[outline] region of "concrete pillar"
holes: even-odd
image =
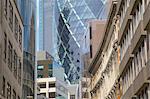
[[[147,40],[145,38],[144,43],[144,47],[145,45],[144,51],[145,49],[145,54],[146,64],[148,60],[147,55],[148,55],[147,52]]]
[[[148,93],[148,99],[150,99],[150,84],[148,87],[147,95]]]
[[[130,69],[131,73],[131,85],[133,81],[133,75],[134,71],[133,73],[133,67],[131,62],[131,71]]]
[[[149,45],[148,48],[149,46],[148,50],[149,48],[148,53],[148,59],[149,57],[148,61],[150,58],[150,31],[149,29],[147,34],[148,36],[149,41],[148,39],[148,44]],[[149,0],[149,1],[150,1],[150,0]]]
[[[132,79],[132,73],[131,66],[130,64],[129,71],[129,75],[130,79],[129,77],[130,81],[130,85],[131,85]]]
[[[132,80],[133,79],[134,81],[136,73],[135,70],[134,59],[132,61],[132,66],[133,76]]]
[[[140,52],[141,56],[141,61],[142,59],[141,63],[142,61],[142,67],[146,66],[145,65],[144,63],[144,59],[143,55],[144,55],[143,51],[143,47],[141,45],[141,54]]]
[[[127,74],[125,74],[125,93],[127,89]]]
[[[46,86],[47,92],[46,93],[46,97],[49,97],[49,83],[50,82],[46,81]]]
[[[146,91],[148,90],[144,91],[144,94],[143,99],[147,99],[146,96]]]

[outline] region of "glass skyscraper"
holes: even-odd
[[[38,38],[37,45],[37,50],[40,51],[46,51],[52,55],[54,55],[54,48],[55,44],[54,43],[55,38],[54,34],[55,36],[54,27],[54,18],[55,20],[54,16],[55,18],[54,13],[54,1],[56,0],[39,0],[38,4],[39,8],[38,11],[38,15],[39,23],[38,21],[39,26],[38,31],[38,35],[37,40]]]
[[[106,1],[98,0],[55,0],[55,18],[57,33],[57,49],[59,58],[61,63],[65,70],[66,80],[67,80],[71,83],[78,83],[79,79],[80,79],[82,70],[82,59],[81,57],[84,52],[87,45],[88,44],[86,40],[88,37],[88,22],[93,19],[101,19],[101,20],[106,18],[106,16],[105,9],[106,11],[105,5]]]

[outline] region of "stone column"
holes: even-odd
[[[145,38],[144,43],[144,47],[145,45],[144,51],[145,49],[145,54],[146,64],[148,60],[147,55],[148,55],[147,52],[147,40]]]
[[[149,99],[150,99],[150,84],[149,84],[147,92],[148,98]]]
[[[49,97],[49,83],[50,82],[46,81],[46,86],[47,92],[46,93],[46,97]]]

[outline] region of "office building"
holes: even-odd
[[[55,77],[59,79],[60,80],[64,81],[64,70],[54,59],[48,52],[44,51],[41,51],[37,52],[37,78],[46,78]]]
[[[0,3],[0,99],[21,99],[22,95],[23,75],[23,34],[24,30],[22,18],[19,11],[15,0],[1,0]]]
[[[67,98],[68,96],[68,88],[67,90],[66,85],[63,81],[59,80],[55,77],[51,77],[49,78],[38,78],[37,81],[38,86],[39,84],[40,90],[40,95],[42,95],[50,99],[60,99],[58,98],[63,99],[69,99]]]
[[[118,0],[117,10],[117,14],[119,17],[119,29],[118,42],[120,50],[119,52],[120,58],[119,68],[120,78],[120,83],[121,89],[120,87],[121,95],[121,99],[135,99],[137,98],[150,99],[150,84],[149,80],[150,76],[149,70],[150,66],[149,62],[150,48],[150,40],[149,42],[150,36],[149,31],[150,27],[149,26],[150,18],[149,13],[150,5],[150,1],[148,0],[122,0],[120,1]]]
[[[23,62],[23,85],[22,94],[23,92],[22,97],[23,99],[27,99],[27,97],[32,97],[33,99],[34,93],[34,86],[35,80],[34,76],[35,64],[35,17],[36,19],[35,14],[36,7],[35,3],[36,4],[34,0],[16,0],[18,8],[19,8],[19,12],[21,13],[22,18],[24,27],[23,40],[24,40],[23,47],[23,52],[24,50],[23,57],[24,57]]]
[[[41,51],[37,53],[37,61],[38,59],[37,64],[37,84],[40,88],[40,95],[42,95],[48,98],[58,98],[67,99],[68,95],[68,91],[66,83],[64,81],[64,70],[59,64],[55,62],[53,57],[48,53],[45,51]]]
[[[55,52],[56,48],[55,44],[56,45],[55,41],[56,37],[55,35],[56,33],[54,32],[55,28],[54,24],[56,23],[54,23],[55,17],[54,15],[55,11],[54,13],[55,9],[54,11],[55,7],[55,0],[39,0],[38,5],[39,6],[38,10],[38,14],[37,19],[39,20],[38,24],[39,24],[37,39],[38,39],[37,42],[37,50],[40,51],[46,51],[50,54],[55,57]]]

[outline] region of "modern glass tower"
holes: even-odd
[[[67,80],[71,83],[78,83],[79,80],[81,76],[82,66],[82,61],[81,57],[85,50],[85,46],[88,46],[86,40],[88,37],[88,22],[93,19],[104,19],[106,18],[105,7],[105,1],[99,0],[56,0],[55,3],[55,19],[57,31],[57,37],[58,41],[57,44],[58,48],[57,49],[59,58],[61,63],[65,70],[66,80]]]
[[[38,34],[37,40],[38,38],[37,46],[37,50],[40,51],[46,51],[52,55],[54,55],[54,49],[53,49],[55,45],[54,42],[55,37],[54,34],[55,36],[54,27],[54,18],[55,20],[54,16],[55,18],[54,13],[54,1],[56,0],[39,0],[39,5],[38,3],[39,7],[38,14],[39,23],[38,21],[39,25]]]

